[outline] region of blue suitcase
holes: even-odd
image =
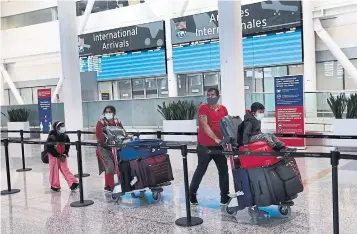
[[[239,210],[241,210],[247,207],[251,207],[254,206],[254,200],[253,195],[251,189],[249,177],[248,172],[246,169],[238,168],[232,170],[235,188],[235,189],[237,193],[238,197],[237,196],[238,202]]]
[[[129,161],[134,160],[139,158],[143,159],[154,156],[167,154],[167,149],[143,148],[135,148],[131,146],[149,145],[154,146],[158,146],[163,144],[163,140],[147,139],[137,139],[127,143],[128,146],[121,149],[120,154],[120,160],[127,161]]]

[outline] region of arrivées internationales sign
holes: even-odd
[[[301,26],[301,1],[266,1],[247,5],[242,5],[241,10],[243,36],[246,36],[256,34],[264,33]],[[218,10],[204,13],[177,18],[171,20],[171,28],[172,44],[184,43],[188,42],[219,38],[219,19]]]
[[[160,47],[165,47],[165,42],[163,21],[158,21],[160,22],[155,22],[132,26],[91,33],[85,34],[78,36],[78,42],[79,56],[84,56],[99,55],[116,53],[125,52],[148,49]]]

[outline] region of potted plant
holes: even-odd
[[[158,112],[164,117],[163,124],[163,132],[197,132],[197,128],[196,121],[195,117],[197,112],[198,107],[192,102],[184,101],[177,101],[179,102],[174,102],[167,104],[163,102],[162,106],[158,105]],[[197,136],[179,135],[165,135],[163,140],[170,141],[195,142],[197,141]]]
[[[356,135],[357,131],[357,93],[352,94],[348,97],[344,94],[340,94],[335,97],[331,94],[327,101],[333,113],[335,118],[333,122],[333,135]],[[345,139],[341,140],[337,139],[333,141],[335,147],[356,147],[357,145],[356,140],[351,140]],[[346,114],[344,119],[344,113],[346,109]]]
[[[15,108],[7,111],[8,115],[1,113],[3,115],[9,120],[7,123],[7,129],[10,130],[20,130],[29,131],[30,127],[28,119],[29,115],[29,111],[27,109],[21,108]],[[18,138],[20,137],[20,133],[8,133],[8,137],[11,138]],[[24,133],[24,138],[30,138],[30,133]]]

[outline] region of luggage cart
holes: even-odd
[[[287,217],[291,216],[291,207],[289,207],[293,205],[293,201],[289,202],[278,204],[277,210],[278,212],[269,212],[266,208],[268,207],[259,207],[254,204],[251,206],[240,206],[238,202],[238,197],[244,195],[243,191],[238,191],[238,188],[236,187],[236,183],[234,183],[234,187],[236,192],[233,194],[229,194],[230,198],[226,207],[225,208],[225,212],[230,215],[235,216],[237,212],[246,208],[248,209],[248,212],[254,223],[257,223],[258,219],[274,216],[278,213],[280,216]],[[225,150],[232,151],[232,147],[238,147],[237,138],[237,134],[239,129],[239,125],[243,122],[239,116],[225,116],[220,122],[220,127],[224,136],[222,144]],[[240,163],[236,166],[241,168],[239,157],[234,155],[229,155],[230,164],[232,172],[236,168],[235,161]]]
[[[245,207],[239,206],[238,200],[238,196],[244,195],[243,191],[237,191],[236,184],[234,183],[236,193],[230,194],[230,198],[226,207],[225,208],[225,212],[232,216],[236,216],[237,212],[246,208],[248,209],[248,213],[252,219],[253,223],[257,223],[259,219],[272,217],[278,215],[282,217],[290,217],[291,213],[291,207],[294,203],[289,201],[289,202],[277,204],[277,208],[275,212],[273,212],[265,207],[259,207],[255,205],[249,207]],[[233,174],[233,171],[236,167],[235,161],[240,158],[237,156],[231,155],[227,157],[229,157],[231,168]],[[224,143],[224,148],[228,151],[232,151],[232,145],[228,143]]]
[[[114,176],[114,188],[112,192],[111,197],[113,201],[117,201],[123,196],[127,193],[122,191],[121,181],[119,168],[120,156],[117,152],[121,150],[121,144],[134,140],[132,136],[128,136],[124,129],[117,126],[106,126],[103,128],[103,132],[108,142],[110,142],[117,147],[112,147],[112,152],[114,159],[116,173]],[[153,187],[143,188],[145,189],[135,190],[129,191],[132,198],[144,198],[147,189],[151,191],[153,200],[156,201],[161,200],[163,196],[162,194],[163,190],[163,187],[171,185],[171,182],[167,182],[165,183],[159,184]]]

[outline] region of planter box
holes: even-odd
[[[334,119],[333,122],[333,135],[357,135],[357,119]],[[334,144],[334,147],[350,147],[357,148],[357,140],[348,140],[350,139],[342,140],[335,139],[333,140]]]
[[[19,130],[30,131],[30,127],[29,122],[7,122],[7,130]],[[20,133],[8,133],[8,137],[11,138],[20,138]],[[24,133],[24,138],[30,138],[30,133]]]
[[[197,129],[196,120],[164,120],[163,123],[163,132],[197,132]],[[190,142],[197,142],[197,136],[181,135],[183,136],[177,135],[166,135],[162,138],[166,141]]]

